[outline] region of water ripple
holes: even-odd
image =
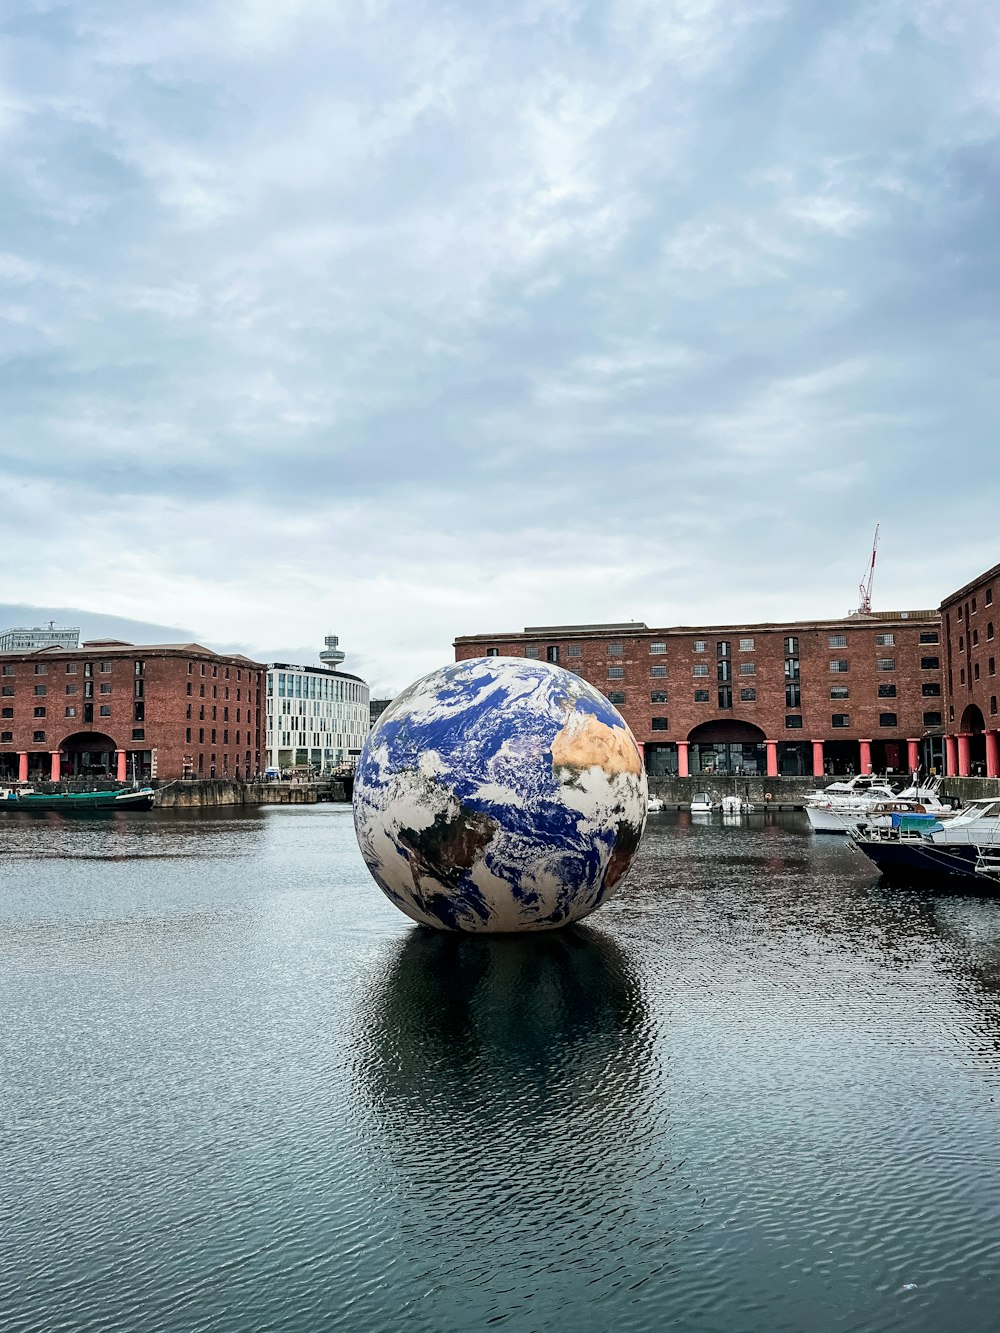
[[[741,828],[666,816],[652,821],[633,876],[590,926],[530,940],[446,937],[411,929],[366,878],[345,809],[326,807],[252,812],[156,812],[145,820],[16,822],[0,827],[0,1152],[0,1329],[7,1333],[141,1329],[146,1333],[395,1329],[622,1330],[993,1330],[1000,1227],[1000,904],[884,889],[840,840],[812,839],[800,817],[778,815]]]

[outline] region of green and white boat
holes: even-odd
[[[0,788],[0,812],[40,812],[57,811],[65,813],[83,813],[87,812],[126,809],[152,809],[155,792],[149,787],[75,793],[39,793],[30,788]]]

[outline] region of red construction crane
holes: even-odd
[[[866,574],[859,586],[859,601],[858,614],[871,614],[871,597],[879,533],[879,527],[877,523],[874,534],[870,564],[867,569]]]

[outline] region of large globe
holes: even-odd
[[[452,664],[419,679],[392,702],[366,741],[354,782],[354,817],[360,848],[373,877],[398,908],[418,923],[440,929],[485,932],[548,930],[582,919],[600,905],[624,877],[640,841],[646,816],[647,787],[641,756],[631,732],[609,700],[573,673],[546,663],[491,656]]]

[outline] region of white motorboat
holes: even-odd
[[[851,844],[862,852],[889,878],[926,879],[939,888],[954,880],[962,889],[971,888],[1000,892],[1000,798],[980,798],[944,823],[932,818],[927,828],[909,828],[905,816],[897,815],[894,828],[863,827],[854,832]]]
[[[885,780],[865,776],[832,784],[822,792],[814,793],[806,798],[806,813],[813,831],[843,835],[855,832],[859,825],[878,817],[886,824],[890,823],[892,813],[932,814],[941,819],[950,819],[954,813],[952,805],[941,800],[938,794],[939,778],[923,785],[914,783],[896,793]]]
[[[942,827],[927,834],[927,840],[939,845],[955,846],[959,845],[1000,848],[1000,798],[993,797],[974,800],[942,823]]]
[[[723,816],[736,816],[753,812],[755,807],[751,802],[738,795],[733,794],[724,796],[721,801],[721,808]]]
[[[835,781],[823,789],[817,789],[806,794],[804,798],[808,805],[833,803],[837,804],[858,802],[872,795],[887,800],[896,794],[887,780],[871,775],[857,775],[847,779]]]
[[[658,797],[654,796],[650,796],[647,800],[647,813],[659,813],[664,811],[665,807],[664,801]]]
[[[719,808],[719,803],[713,801],[709,794],[704,792],[695,792],[692,797],[690,808],[691,814],[706,814],[711,813]]]

